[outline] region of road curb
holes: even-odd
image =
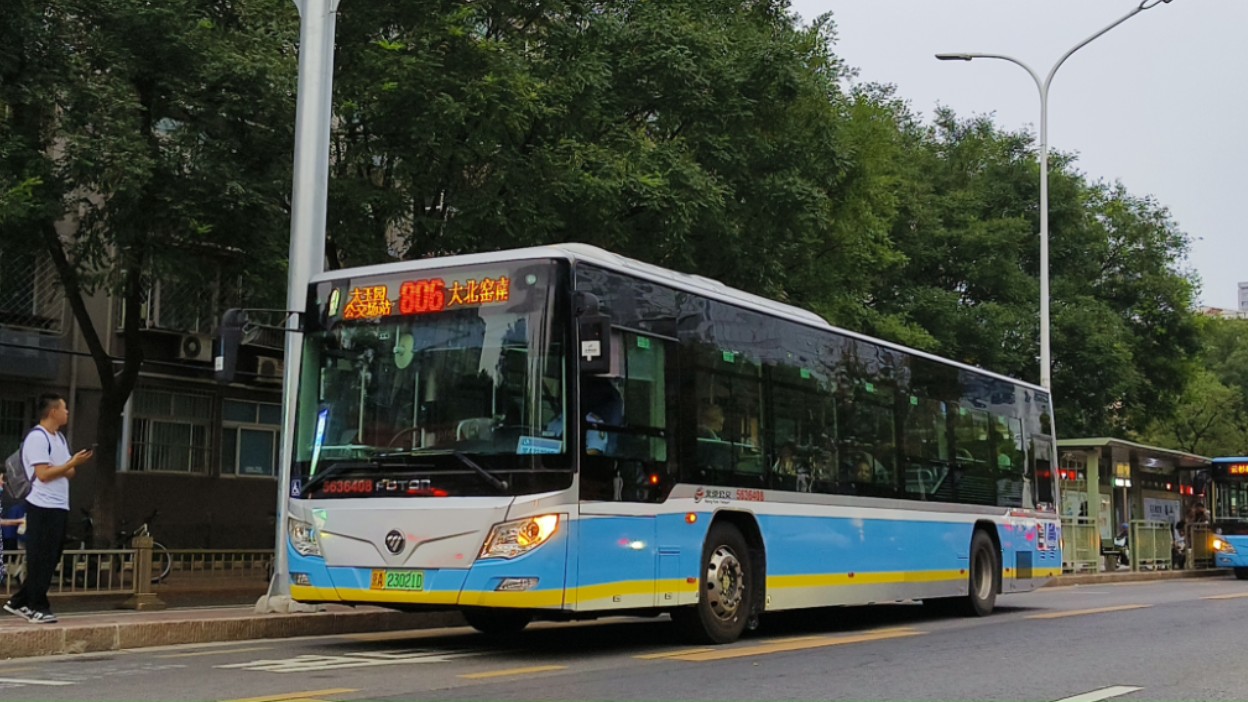
[[[1222,569],[1205,569],[1201,570],[1160,571],[1152,572],[1121,572],[1089,574],[1077,574],[1063,575],[1053,579],[1048,583],[1048,587],[1057,587],[1075,585],[1104,584],[1127,582],[1138,582],[1218,577],[1225,577],[1229,576],[1229,571]]]
[[[157,646],[270,639],[433,628],[465,625],[459,612],[411,613],[368,611],[364,612],[327,612],[292,614],[272,614],[202,619],[191,617],[161,621],[129,621],[75,624],[71,622],[49,625],[32,625],[28,628],[6,627],[0,631],[4,640],[0,656],[14,658],[113,651]]]

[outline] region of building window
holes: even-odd
[[[0,326],[54,333],[61,332],[64,307],[63,287],[50,260],[34,252],[20,249],[0,247]]]
[[[274,476],[280,448],[281,405],[234,400],[226,400],[223,409],[222,450],[221,474],[234,474],[244,476]]]
[[[151,390],[137,390],[132,401],[133,418],[130,470],[150,472],[208,473],[209,449],[208,441],[212,420],[212,396],[182,392],[176,393]]]

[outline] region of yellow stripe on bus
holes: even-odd
[[[291,585],[292,598],[304,601],[342,601],[405,604],[453,605],[534,608],[586,607],[651,597],[658,593],[676,593],[694,595],[699,591],[698,583],[682,579],[667,579],[659,581],[632,580],[562,589],[550,589],[519,592],[477,591],[473,590],[421,592],[322,587]],[[767,576],[767,589],[774,590],[822,588],[917,583],[953,582],[967,580],[967,572],[956,570],[865,572]],[[1058,569],[1033,571],[1033,579],[1057,577],[1060,573]]]

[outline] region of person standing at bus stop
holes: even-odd
[[[54,393],[46,393],[39,398],[40,422],[27,434],[22,447],[22,460],[32,488],[27,496],[27,577],[21,589],[3,606],[4,610],[34,623],[55,623],[58,619],[51,611],[47,593],[60,558],[64,541],[69,509],[69,480],[76,475],[76,470],[92,457],[93,451],[84,450],[71,455],[67,440],[60,430],[68,423],[69,413],[65,398]]]

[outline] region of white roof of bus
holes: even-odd
[[[445,267],[499,264],[518,260],[563,259],[595,263],[610,269],[625,271],[641,278],[808,325],[817,328],[835,332],[945,364],[968,370],[1019,385],[1047,395],[1048,391],[1037,385],[897,344],[833,326],[820,316],[810,311],[775,301],[727,286],[721,282],[699,275],[682,273],[615,254],[594,246],[575,243],[553,245],[396,262],[358,268],[327,271],[312,276],[312,283],[337,280],[347,277],[363,277]]]

